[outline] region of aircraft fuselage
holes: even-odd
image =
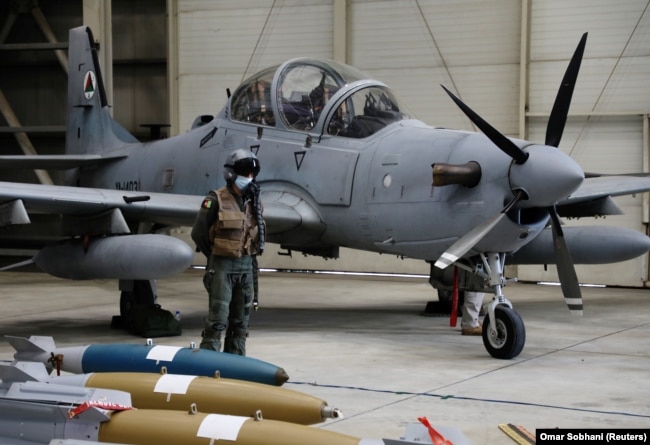
[[[314,208],[323,223],[324,230],[302,241],[308,247],[342,246],[427,260],[436,259],[447,247],[482,221],[499,212],[512,197],[507,177],[512,160],[498,150],[481,134],[433,128],[415,120],[407,120],[394,123],[366,139],[351,139],[326,134],[318,137],[308,133],[265,128],[258,132],[258,126],[217,117],[210,123],[173,138],[141,144],[125,144],[121,149],[129,156],[98,171],[93,169],[79,173],[80,186],[133,191],[144,191],[194,195],[202,195],[224,185],[222,167],[228,154],[237,148],[246,147],[256,153],[262,166],[258,180],[264,192],[287,192],[302,198]],[[432,163],[463,164],[473,160],[482,166],[479,186],[471,187],[460,185],[432,186]],[[540,230],[546,219],[540,218],[532,224],[523,225],[513,238],[505,228],[495,240],[500,249],[515,250],[529,240],[520,234]],[[295,249],[302,247],[284,238],[282,233],[270,233],[270,238]],[[508,220],[503,224],[511,227],[515,222]],[[482,244],[493,242],[487,238]]]

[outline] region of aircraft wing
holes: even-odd
[[[0,255],[14,257],[27,257],[32,259],[8,264],[0,270],[7,270],[34,262],[41,270],[58,277],[69,279],[101,279],[144,280],[166,277],[186,269],[193,261],[194,249],[182,240],[162,234],[144,232],[168,226],[192,226],[205,196],[33,184],[0,181],[0,229]],[[296,235],[307,241],[316,241],[324,228],[315,209],[295,193],[286,190],[281,192],[269,190],[261,196],[264,208],[268,242],[282,242]]]
[[[12,216],[6,211],[7,203],[19,203],[16,211],[21,212],[20,207],[24,207],[24,215],[37,214],[91,215],[117,208],[127,219],[136,219],[165,225],[182,226],[192,225],[197,211],[201,204],[203,196],[184,195],[76,187],[6,182],[0,182],[0,202],[4,202],[0,226],[16,224],[18,216]],[[29,223],[28,219],[22,223]]]
[[[104,155],[90,154],[72,155],[67,154],[63,155],[12,155],[0,156],[0,169],[35,169],[62,170],[84,166],[96,165],[122,159],[128,157],[125,155]]]
[[[557,203],[557,211],[561,216],[570,217],[575,217],[609,215],[622,213],[611,198],[617,196],[628,195],[650,191],[650,176],[633,175],[607,176],[602,176],[586,178],[578,189],[571,196]]]
[[[28,224],[30,220],[29,215],[53,215],[58,214],[82,217],[117,210],[128,220],[144,221],[156,224],[175,226],[191,226],[205,196],[146,192],[20,183],[12,182],[0,182],[0,227],[18,224]],[[317,236],[324,228],[319,215],[314,208],[303,199],[290,191],[275,191],[270,190],[262,192],[267,233],[271,235],[297,230],[312,237]]]

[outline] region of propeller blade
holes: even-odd
[[[476,245],[482,239],[505,217],[507,213],[524,195],[524,191],[518,190],[513,198],[504,208],[500,213],[494,216],[477,226],[458,240],[443,253],[435,263],[436,268],[444,269],[454,263]]]
[[[441,85],[444,90],[464,113],[496,146],[513,159],[518,164],[522,164],[528,159],[528,154],[522,150],[506,137],[493,127],[459,99],[445,87]]]
[[[555,100],[547,126],[545,144],[551,146],[558,147],[564,130],[572,97],[585,47],[588,33],[584,33],[574,53],[563,78]]]
[[[499,213],[473,229],[457,241],[439,257],[435,264],[436,267],[443,269],[454,263],[473,247],[503,219],[507,215],[504,213]]]
[[[583,303],[578,280],[574,265],[564,237],[563,231],[555,207],[550,207],[548,210],[551,217],[551,222],[556,260],[556,264],[561,286],[567,306],[573,315],[582,315],[583,311]]]

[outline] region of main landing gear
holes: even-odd
[[[155,280],[119,280],[119,288],[121,292],[120,299],[120,315],[113,316],[111,322],[111,327],[115,329],[124,329],[132,333],[134,332],[134,327],[136,316],[136,308],[151,307],[155,305],[157,300]]]
[[[156,302],[157,298],[156,291],[156,285],[154,280],[120,280],[119,286],[121,291],[120,302],[120,316],[128,320],[132,314],[133,307],[136,305],[142,305],[153,306]]]

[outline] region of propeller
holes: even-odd
[[[573,55],[562,80],[548,121],[545,142],[545,146],[558,147],[564,130],[573,93],[586,43],[587,33],[584,33]],[[554,204],[545,207],[550,216],[558,274],[566,304],[573,314],[582,314],[583,304],[575,267],[566,243],[557,211]],[[506,215],[511,208],[524,198],[528,199],[526,191],[520,188],[514,188],[515,196],[498,215],[493,216],[466,234],[457,241],[436,261],[435,266],[443,269],[456,261],[470,250],[489,233]],[[515,164],[521,166],[529,160],[529,153],[525,152],[476,113],[446,88],[442,86],[445,91],[466,115],[499,149],[512,158]],[[569,175],[556,171],[557,177],[566,180],[568,185],[573,179]],[[520,179],[528,175],[529,170],[525,169],[517,175]],[[551,166],[555,170],[560,170],[559,165]]]
[[[490,218],[483,223],[477,226],[457,241],[445,251],[435,263],[436,267],[443,269],[455,262],[469,251],[495,227],[506,215],[508,211],[524,197],[523,191],[519,190],[516,193],[514,198],[504,208],[500,213]]]
[[[561,286],[566,304],[572,314],[578,315],[582,315],[583,311],[583,304],[577,276],[573,262],[565,240],[562,227],[554,205],[549,211],[550,215],[556,261],[556,265]]]
[[[459,99],[445,87],[441,85],[444,90],[475,125],[500,149],[514,160],[518,164],[522,164],[527,160],[529,155],[518,147],[509,139],[493,127]]]
[[[547,209],[550,215],[554,245],[554,249],[558,274],[565,301],[571,313],[577,315],[583,315],[583,302],[575,267],[566,243],[556,207],[552,206]],[[549,146],[558,147],[564,130],[572,97],[585,48],[588,33],[584,33],[573,55],[560,85],[547,125],[545,144]]]
[[[574,53],[563,78],[554,103],[547,125],[545,144],[554,147],[558,147],[564,130],[572,97],[585,48],[588,33],[584,33]]]

